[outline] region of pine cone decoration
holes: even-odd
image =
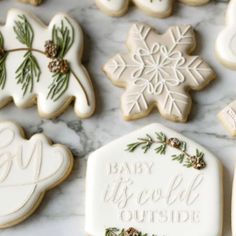
[[[49,63],[48,67],[50,71],[50,72],[55,73],[67,74],[68,73],[70,69],[68,61],[64,59],[56,58],[58,59],[54,59]]]
[[[180,147],[181,143],[177,138],[170,138],[168,141],[169,145],[173,147],[178,148]]]
[[[44,46],[45,48],[45,55],[49,58],[56,58],[58,54],[59,49],[58,45],[57,45],[51,40],[47,40],[49,41],[46,41]]]
[[[205,168],[206,164],[202,157],[193,156],[190,158],[190,162],[192,166],[192,167],[198,170]]]
[[[2,58],[5,54],[5,50],[2,48],[0,48],[0,58]]]
[[[140,232],[136,230],[137,229],[130,227],[132,228],[127,229],[125,232],[125,236],[139,236],[140,234]]]

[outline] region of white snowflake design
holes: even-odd
[[[105,72],[115,85],[128,88],[122,98],[122,108],[126,119],[135,119],[147,115],[152,109],[155,104],[163,116],[169,119],[179,121],[185,121],[189,113],[191,105],[191,99],[187,93],[187,89],[199,90],[209,83],[214,77],[214,72],[202,59],[197,56],[190,56],[186,54],[195,48],[195,40],[193,31],[191,26],[180,26],[172,27],[163,35],[159,35],[149,26],[142,24],[134,24],[130,32],[127,43],[130,50],[129,54],[120,54],[111,59],[104,67]]]

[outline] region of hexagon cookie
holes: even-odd
[[[91,236],[112,235],[136,235],[185,236],[189,235],[196,236],[220,236],[222,229],[222,179],[221,166],[216,157],[204,148],[191,140],[159,124],[152,124],[114,141],[91,154],[88,160],[86,187],[86,233]]]

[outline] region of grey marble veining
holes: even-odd
[[[0,5],[0,18],[1,22],[5,21],[7,11],[13,7],[30,10],[47,22],[59,11],[66,12],[79,21],[85,33],[85,49],[83,61],[90,72],[96,90],[97,108],[95,115],[91,119],[80,120],[75,116],[71,107],[61,116],[54,120],[45,120],[39,118],[36,107],[24,110],[17,109],[11,104],[0,111],[0,120],[8,119],[18,122],[26,131],[28,136],[38,132],[43,132],[50,137],[53,141],[65,144],[72,150],[75,157],[75,166],[71,175],[66,182],[48,193],[39,209],[29,219],[17,226],[9,229],[0,230],[0,236],[47,236],[51,235],[64,236],[84,236],[84,203],[86,160],[90,153],[110,141],[142,126],[155,122],[159,122],[182,133],[208,148],[222,161],[224,168],[225,199],[224,230],[223,236],[230,236],[230,214],[231,188],[236,155],[236,140],[228,136],[216,117],[217,113],[227,104],[236,98],[236,72],[226,69],[217,61],[214,48],[217,35],[224,25],[224,16],[227,4],[225,0],[220,0],[201,7],[191,7],[181,4],[176,5],[174,15],[166,19],[155,19],[145,15],[134,7],[131,7],[127,15],[121,18],[110,18],[98,11],[93,0],[48,0],[41,6],[37,8],[18,3],[14,0],[1,0]],[[165,120],[155,111],[147,118],[131,122],[126,122],[122,120],[120,109],[120,97],[124,90],[113,86],[109,80],[103,75],[100,68],[107,59],[115,53],[126,50],[124,43],[128,30],[132,23],[138,21],[145,22],[155,27],[161,32],[174,24],[192,24],[196,29],[198,40],[198,48],[195,52],[201,54],[211,65],[217,73],[217,80],[201,92],[192,93],[193,105],[189,122],[185,124],[177,124]]]

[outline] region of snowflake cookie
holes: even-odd
[[[130,120],[143,117],[149,114],[155,105],[158,108],[162,116],[173,121],[186,121],[191,107],[191,99],[188,92],[189,89],[195,90],[199,90],[206,86],[211,80],[215,78],[215,75],[211,68],[198,56],[189,56],[188,53],[192,52],[196,45],[193,29],[187,25],[171,27],[165,34],[160,35],[153,29],[149,26],[144,24],[134,24],[130,30],[127,42],[129,53],[125,54],[118,54],[107,62],[103,68],[105,73],[112,81],[115,85],[126,88],[126,91],[122,97],[122,108],[125,120]]]
[[[229,131],[232,136],[236,136],[236,101],[234,101],[224,108],[218,115],[219,118],[225,128]]]
[[[161,17],[159,18],[168,17],[172,12],[173,4],[176,0],[132,0],[135,5],[144,11],[148,14],[155,17]],[[97,5],[102,11],[111,16],[120,16],[124,14],[128,9],[128,5],[129,7],[130,0],[96,0]],[[182,2],[186,4],[195,5],[199,5],[204,4],[210,1],[211,0],[179,0]]]
[[[236,9],[236,0],[231,0],[229,4],[228,9],[226,15],[226,26],[222,32],[219,35],[216,42],[216,47],[217,55],[221,62],[226,66],[233,69],[236,69],[236,13],[235,15]]]
[[[95,102],[93,88],[89,76],[87,72],[81,63],[81,57],[83,46],[83,37],[81,29],[73,19],[64,14],[57,14],[53,19],[47,28],[40,20],[24,11],[18,10],[11,10],[8,14],[6,25],[0,27],[0,107],[4,107],[12,98],[17,107],[25,108],[33,105],[37,103],[39,112],[42,117],[49,118],[53,118],[61,114],[75,98],[75,112],[79,117],[84,118],[91,116],[95,108]]]
[[[222,192],[222,170],[221,165],[215,156],[198,144],[180,134],[173,131],[159,124],[151,124],[114,141],[97,150],[89,156],[86,177],[86,206],[85,229],[88,236],[188,236],[220,236],[222,232],[223,199]],[[211,217],[208,216],[211,211]]]
[[[37,134],[33,136],[28,140],[25,139],[23,130],[13,123],[9,122],[1,122],[0,125],[0,205],[0,228],[4,228],[12,226],[21,222],[31,215],[39,205],[47,191],[59,184],[69,175],[73,165],[73,160],[71,152],[65,147],[61,145],[52,145],[50,141],[42,134]]]

